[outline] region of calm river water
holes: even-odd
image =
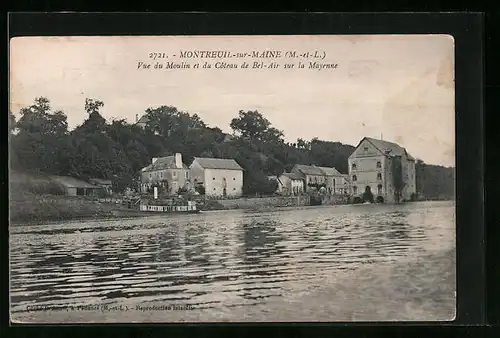
[[[342,320],[389,320],[452,319],[454,308],[454,264],[455,234],[455,206],[453,202],[423,202],[397,206],[385,205],[325,206],[257,212],[240,210],[207,212],[195,215],[158,216],[110,221],[94,221],[32,226],[13,226],[10,230],[10,272],[11,318],[16,321],[39,322],[189,321]],[[368,306],[386,309],[376,314]],[[406,310],[406,317],[397,317]]]

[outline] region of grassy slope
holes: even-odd
[[[76,219],[110,217],[111,206],[101,204],[80,198],[62,196],[63,188],[56,184],[47,177],[43,175],[37,175],[15,172],[11,172],[9,178],[10,192],[9,201],[10,209],[9,211],[11,223],[36,223],[58,221]]]

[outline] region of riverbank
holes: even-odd
[[[79,198],[54,195],[40,195],[27,192],[19,192],[12,195],[9,202],[9,212],[10,222],[12,225],[31,224],[39,224],[55,222],[94,219],[103,219],[116,217],[112,213],[112,209],[117,207]]]

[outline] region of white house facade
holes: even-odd
[[[228,197],[238,197],[242,195],[243,191],[243,170],[239,164],[233,159],[203,158],[195,158],[189,169],[191,178],[194,186],[201,185],[204,187],[206,196],[219,197],[223,198]]]

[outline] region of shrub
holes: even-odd
[[[201,195],[205,195],[205,187],[203,185],[199,184],[198,183],[195,187],[195,191],[199,193]]]
[[[352,203],[355,204],[359,204],[363,203],[363,199],[362,201],[361,197],[357,196],[353,198]]]

